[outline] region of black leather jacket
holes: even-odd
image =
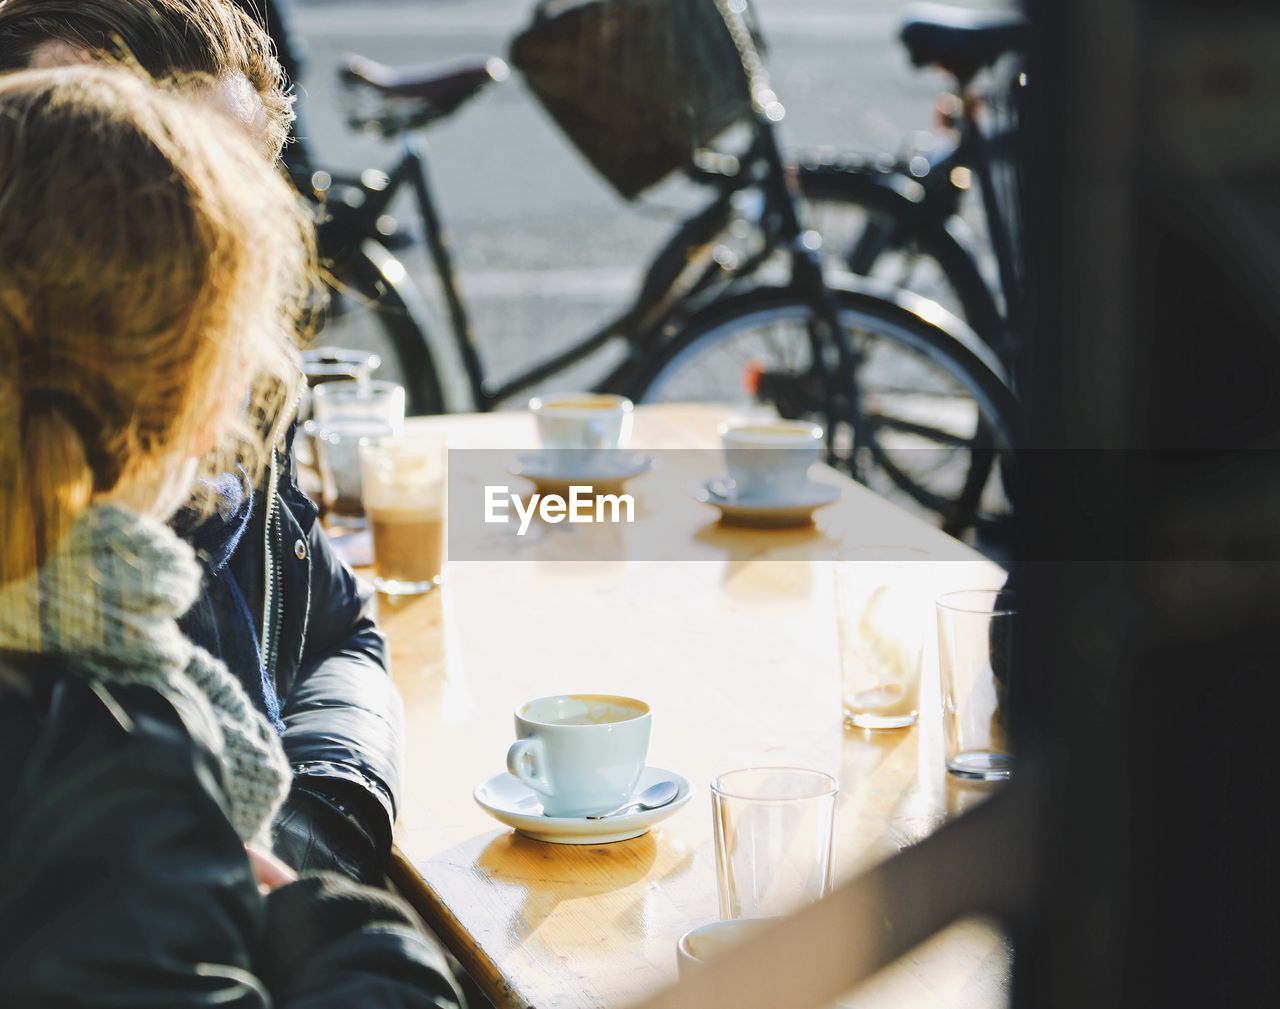
[[[276,852],[296,869],[335,869],[364,882],[379,882],[385,868],[400,791],[404,717],[400,699],[388,675],[385,640],[376,626],[372,588],[360,582],[336,555],[317,519],[317,508],[297,486],[289,454],[279,455],[265,487],[256,492],[249,524],[225,567],[215,570],[207,563],[204,595],[181,622],[188,635],[223,659],[243,682],[262,676],[256,652],[221,647],[218,642],[256,641],[279,699],[284,748],[296,775],[294,789],[276,825]],[[246,606],[228,606],[216,580],[233,578]]]
[[[31,693],[0,692],[0,965],[0,1005],[8,1009],[353,1009],[445,1009],[463,1004],[440,951],[418,928],[411,912],[393,897],[327,873],[303,878],[262,896],[243,847],[228,821],[220,767],[200,730],[200,716],[181,699],[147,687],[93,685],[60,668],[30,677]]]

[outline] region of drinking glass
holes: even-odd
[[[834,564],[837,634],[842,683],[842,704],[845,722],[855,727],[876,730],[908,727],[917,721],[924,635],[930,613],[926,576],[929,568],[920,562],[928,555],[905,547],[902,552],[879,548],[842,554]]]
[[[303,371],[306,377],[306,384],[298,412],[299,419],[304,422],[312,417],[311,403],[315,389],[324,384],[336,382],[354,382],[366,384],[371,381],[373,372],[382,364],[379,355],[369,352],[329,346],[309,348],[301,353]]]
[[[394,429],[397,436],[403,427],[406,397],[404,387],[396,383],[379,380],[339,380],[325,382],[312,389],[314,419],[321,428],[349,419],[376,420]]]
[[[1013,759],[1007,739],[1006,705],[1016,613],[1011,594],[998,590],[966,590],[944,594],[936,601],[946,766],[949,772],[964,779],[1001,780],[1011,777]]]
[[[832,841],[838,784],[832,776],[815,770],[768,767],[731,771],[717,777],[711,784],[720,912],[722,919],[775,917],[826,896],[832,887]]]
[[[360,447],[365,511],[372,531],[376,587],[388,595],[414,595],[430,591],[439,582],[444,554],[444,512],[446,477],[446,457],[443,444],[402,438],[367,442]]]
[[[403,429],[405,406],[405,389],[395,383],[380,381],[335,381],[314,388],[312,405],[318,467],[320,472],[322,497],[327,514],[348,525],[363,526],[365,522],[362,494],[360,452],[361,446],[388,437],[399,436]]]

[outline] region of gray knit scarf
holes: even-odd
[[[211,745],[222,763],[231,822],[242,839],[269,849],[269,827],[289,788],[291,772],[275,730],[252,705],[238,680],[205,650],[192,644],[180,631],[175,620],[194,603],[201,585],[201,571],[192,549],[163,524],[114,506],[95,506],[86,510],[53,556],[38,573],[0,589],[0,649],[67,658],[68,664],[105,684],[143,684],[186,699],[207,725],[189,727]]]

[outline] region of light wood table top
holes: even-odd
[[[829,557],[837,545],[909,545],[938,559],[938,590],[1001,583],[1001,571],[957,542],[847,480],[842,500],[819,514],[812,530],[776,532],[720,528],[713,510],[695,501],[669,502],[697,560],[590,562],[532,560],[448,564],[441,589],[405,603],[382,599],[382,621],[391,643],[393,675],[405,699],[407,729],[406,794],[397,830],[398,883],[499,1007],[622,1007],[675,978],[677,937],[718,915],[708,783],[718,772],[751,765],[802,765],[829,771],[842,783],[834,843],[838,881],[920,839],[983,793],[948,780],[942,765],[935,653],[927,648],[920,728],[876,734],[846,730],[842,724]],[[681,772],[693,783],[694,800],[647,836],[610,845],[550,845],[522,838],[489,818],[472,800],[472,787],[504,769],[514,708],[530,698],[563,692],[619,693],[645,698],[655,712],[649,763]],[[996,1006],[1005,1000],[1008,953],[1002,937],[981,923],[962,923],[878,977],[841,1005]],[[517,448],[535,443],[531,417],[515,413],[411,420],[408,434],[444,439],[451,448]],[[711,407],[657,407],[638,409],[633,444],[639,449],[714,448],[723,412]],[[628,488],[643,496],[643,477]]]

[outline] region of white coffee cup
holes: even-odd
[[[572,694],[541,698],[524,704],[514,714],[517,741],[508,749],[507,764],[509,773],[539,794],[546,816],[578,817],[610,811],[630,800],[645,764],[651,729],[651,711],[644,701],[614,695]]]
[[[634,406],[629,399],[616,395],[581,392],[535,397],[529,401],[529,408],[535,417],[540,442],[543,448],[563,451],[568,461],[584,462],[595,454],[626,446],[630,437]]]
[[[705,964],[726,950],[759,934],[774,924],[779,919],[771,918],[735,919],[712,922],[693,929],[681,936],[677,944],[678,967],[682,975],[691,970],[701,969]]]
[[[824,430],[818,425],[795,421],[765,421],[721,425],[719,430],[729,475],[740,499],[785,502],[803,493],[808,482],[808,471],[821,457]]]

